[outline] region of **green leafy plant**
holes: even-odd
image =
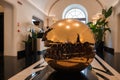
[[[31,43],[32,41],[32,37],[31,39],[30,35],[28,35],[28,39],[23,41],[25,43]]]
[[[31,29],[28,33],[27,40],[22,41],[25,43],[31,43],[32,41],[32,39],[37,39],[37,32],[36,32],[32,30]]]
[[[112,8],[111,6],[108,10],[104,9],[102,11],[102,17],[99,18],[96,22],[97,23],[91,22],[89,22],[88,25],[94,34],[94,37],[96,42],[100,42],[105,40],[105,32],[107,31],[111,32],[111,31],[108,25],[108,18],[111,16],[112,12]]]

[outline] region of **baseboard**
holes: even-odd
[[[25,50],[21,50],[23,51],[18,51],[17,54],[17,58],[20,59],[25,57]],[[44,49],[43,51],[37,51],[37,53],[39,56],[42,52],[43,54]]]
[[[106,46],[104,46],[104,51],[113,55],[114,55],[114,49],[112,48],[110,48]]]

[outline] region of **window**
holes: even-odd
[[[66,8],[65,9],[63,13],[63,18],[74,18],[79,20],[84,23],[87,23],[88,19],[87,21],[88,17],[87,12],[85,8],[82,6],[78,4],[73,4],[71,5],[70,5]]]

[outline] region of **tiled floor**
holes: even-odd
[[[3,56],[5,57],[1,56],[0,57],[0,80],[6,80],[14,75],[22,70],[26,68],[26,66],[27,66],[29,65],[25,64],[25,59],[24,58],[20,59],[17,59],[17,57]],[[113,56],[107,53],[105,55],[105,61],[109,64],[115,69],[119,72],[120,72],[120,63],[119,65],[120,57],[119,59],[120,55],[120,54],[116,54]]]

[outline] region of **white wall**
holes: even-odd
[[[21,0],[19,1],[23,4],[21,5],[17,3],[17,0],[4,0],[7,2],[2,1],[4,6],[5,12],[4,10],[5,16],[5,29],[4,27],[5,31],[4,36],[5,37],[4,42],[5,40],[4,44],[4,48],[5,50],[4,55],[15,56],[17,56],[17,51],[25,50],[24,49],[24,43],[23,45],[22,41],[25,40],[26,36],[26,34],[25,34],[27,30],[29,22],[31,25],[32,20],[32,17],[33,15],[43,20],[44,20],[46,16],[41,12],[30,4],[25,0]],[[18,28],[21,31],[19,32],[18,33]],[[18,23],[20,24],[18,27]],[[10,4],[7,4],[8,3]]]
[[[119,26],[120,26],[120,1],[119,0],[116,0],[115,2],[113,2],[113,4],[110,5],[115,5],[113,6],[113,13],[110,20],[110,27],[112,31],[111,35],[112,34],[112,43],[113,43],[113,46],[112,46],[115,49],[115,53],[120,53],[120,42],[119,42],[120,41],[120,27]],[[116,3],[116,1],[119,1]],[[115,3],[116,3],[116,4]]]
[[[106,8],[110,7],[111,5],[115,5],[117,1],[118,2],[120,0],[99,0],[104,6]]]
[[[106,46],[114,48],[115,52],[116,53],[120,53],[120,45],[119,47],[120,43],[119,41],[120,41],[119,33],[120,34],[119,32],[120,28],[119,29],[120,23],[119,25],[120,19],[117,18],[120,18],[118,15],[119,12],[120,14],[120,0],[108,0],[110,1],[106,0],[100,0],[102,4],[103,4],[105,8],[110,8],[108,7],[113,6],[113,13],[109,20],[109,27],[110,27],[112,32],[109,34],[108,33],[106,37],[107,43],[106,41]]]
[[[44,22],[45,15],[40,12],[39,10],[34,7],[31,6],[28,2],[24,0],[22,3],[23,3],[23,5],[19,5],[18,3],[17,8],[17,25],[19,22],[20,26],[17,26],[20,31],[21,32],[17,32],[17,37],[16,35],[17,40],[17,44],[20,44],[18,45],[17,46],[17,50],[19,51],[20,50],[24,50],[24,46],[23,48],[24,44],[22,41],[25,40],[26,36],[27,35],[25,35],[28,28],[29,28],[29,24],[32,24],[32,16],[35,16],[43,20]]]
[[[13,20],[12,22],[13,18],[13,9],[11,5],[7,3],[2,0],[1,2],[0,0],[1,5],[3,6],[4,12],[4,55],[11,54],[9,53],[13,54],[14,48],[13,43],[14,45],[13,38]]]

